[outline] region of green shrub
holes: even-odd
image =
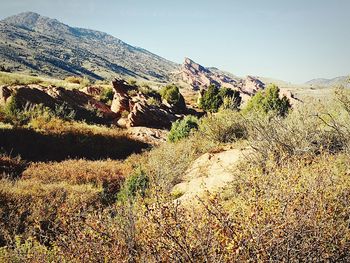
[[[54,113],[55,116],[64,120],[74,120],[76,116],[76,112],[65,102],[60,105],[56,105]]]
[[[186,116],[183,120],[178,120],[172,124],[172,126],[170,132],[168,136],[168,140],[171,142],[175,142],[187,137],[188,137],[192,130],[197,130],[198,128],[198,120],[196,117],[189,115],[190,116]]]
[[[139,167],[134,170],[134,171],[126,180],[123,185],[122,189],[118,195],[118,199],[122,201],[124,201],[127,199],[132,199],[139,195],[143,197],[144,197],[147,189],[149,185],[149,179],[145,172]]]
[[[278,115],[282,116],[286,116],[288,112],[291,107],[289,100],[286,96],[280,97],[279,90],[278,86],[274,85],[275,84],[270,84],[264,91],[260,91],[256,93],[248,103],[245,109],[245,112],[254,111],[266,114],[272,112]]]
[[[100,95],[100,101],[107,104],[107,105],[111,105],[114,95],[113,89],[109,87],[110,88],[103,89],[102,93]]]
[[[173,84],[163,87],[160,91],[160,93],[163,100],[164,100],[171,105],[182,108],[185,107],[185,102],[183,97],[180,92],[178,87]]]
[[[240,94],[239,92],[225,87],[219,89],[219,88],[214,85],[210,85],[206,91],[204,93],[202,98],[200,98],[199,103],[199,107],[203,109],[204,110],[211,112],[217,112],[219,109],[224,103],[224,102],[226,98],[226,102],[224,106],[227,110],[228,108],[233,109],[238,109],[241,103],[241,99]],[[230,101],[229,103],[227,102]]]

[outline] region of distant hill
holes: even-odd
[[[305,84],[318,86],[323,86],[327,87],[340,85],[349,86],[349,76],[341,76],[339,77],[338,77],[330,79],[320,78],[311,80],[307,82]]]
[[[179,65],[167,60],[144,49],[132,46],[112,36],[102,32],[86,29],[71,27],[60,22],[54,19],[48,18],[32,12],[26,12],[5,19],[0,22],[0,65],[14,71],[23,71],[36,74],[60,77],[75,75],[82,75],[96,80],[103,79],[109,79],[117,75],[124,77],[132,77],[140,79],[162,82],[169,81],[171,73],[177,69]]]

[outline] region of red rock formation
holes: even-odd
[[[53,110],[58,106],[65,104],[75,111],[78,117],[83,119],[89,115],[93,111],[99,112],[101,116],[101,122],[106,121],[111,121],[117,117],[115,113],[111,111],[107,105],[80,91],[75,89],[71,90],[53,86],[45,87],[38,85],[27,85],[29,86],[20,85],[18,86],[0,86],[0,104],[5,104],[10,96],[16,95],[16,99],[20,106],[41,104]]]
[[[101,93],[103,89],[104,88],[99,87],[89,86],[90,87],[85,87],[79,90],[89,95],[95,96],[99,96]]]
[[[244,92],[250,95],[253,95],[260,90],[261,90],[265,89],[265,84],[258,79],[251,76],[247,76],[246,80],[245,78],[244,86],[241,88],[243,92]]]
[[[112,111],[118,114],[120,114],[124,111],[130,111],[130,105],[129,103],[131,99],[129,95],[128,96],[128,91],[138,89],[136,88],[138,87],[127,84],[124,80],[120,79],[114,79],[112,83],[113,85],[114,95],[112,103],[111,108]]]

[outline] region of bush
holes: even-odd
[[[143,197],[144,197],[147,189],[149,185],[149,179],[145,172],[139,167],[134,170],[134,171],[126,180],[121,191],[118,195],[118,199],[124,201],[127,199],[132,199],[139,195]]]
[[[168,136],[168,140],[171,142],[176,142],[184,138],[188,137],[191,132],[191,131],[199,129],[198,128],[198,120],[196,117],[189,115],[190,116],[186,116],[183,120],[178,120],[172,124],[172,126]]]
[[[113,89],[109,87],[110,88],[103,89],[102,93],[100,95],[100,101],[107,104],[107,105],[111,105],[114,95],[114,93]]]
[[[171,105],[181,108],[182,108],[186,107],[184,99],[180,92],[178,87],[173,84],[171,85],[166,86],[160,90],[160,93],[163,100],[164,100]]]
[[[225,102],[224,108],[228,109],[233,109],[237,110],[239,107],[241,103],[241,99],[240,94],[239,92],[228,88],[220,88],[220,89],[214,85],[210,85],[201,98],[200,97],[199,103],[199,107],[203,109],[204,110],[211,112],[217,112],[219,109],[224,103],[224,102],[226,98],[226,104]],[[228,100],[230,100],[230,103],[228,103]]]
[[[245,121],[242,115],[236,111],[228,110],[223,110],[216,114],[207,116],[207,117],[201,119],[199,129],[202,136],[208,140],[217,143],[223,143],[234,142],[240,139],[243,139],[247,137],[247,131],[245,125]]]
[[[271,83],[264,91],[260,91],[256,93],[248,103],[245,109],[245,112],[254,111],[266,114],[272,112],[281,116],[287,116],[288,112],[291,107],[289,100],[286,96],[280,97],[280,92],[279,87]]]

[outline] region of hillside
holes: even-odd
[[[308,80],[305,84],[316,86],[323,86],[325,87],[341,85],[346,85],[348,82],[349,76],[339,76],[341,77],[330,78],[332,79],[321,78],[313,79],[309,81]]]
[[[0,65],[13,71],[24,71],[28,73],[59,77],[75,75],[82,75],[96,80],[105,79],[109,79],[117,74],[124,77],[131,77],[139,79],[163,82],[169,80],[169,74],[175,70],[178,65],[148,51],[144,49],[132,46],[112,36],[102,32],[86,29],[71,27],[56,20],[48,18],[32,12],[27,12],[6,18],[0,22]]]

